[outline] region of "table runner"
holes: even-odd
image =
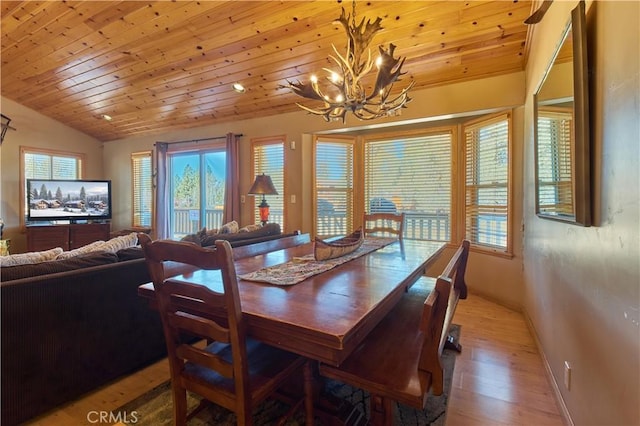
[[[316,261],[313,254],[295,258],[285,263],[263,268],[250,273],[238,275],[239,278],[249,281],[262,282],[283,286],[287,286],[296,284],[310,277],[327,271],[349,261],[379,249],[397,240],[396,238],[366,237],[362,245],[355,251],[351,253],[337,258],[321,261]]]

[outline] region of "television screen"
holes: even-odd
[[[83,220],[99,220],[111,218],[111,180],[65,180],[27,179],[28,221],[68,220],[72,221]]]

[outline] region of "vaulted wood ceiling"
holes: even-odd
[[[290,81],[308,81],[309,75],[333,64],[328,59],[332,43],[342,52],[346,49],[344,28],[333,23],[344,8],[351,13],[351,1],[2,1],[1,42],[1,91],[2,95],[103,141],[234,120],[265,116],[298,110],[296,102],[309,103],[282,86]],[[414,90],[524,70],[526,58],[527,27],[523,22],[532,12],[532,1],[357,1],[355,19],[381,17],[384,30],[375,37],[371,47],[392,42],[397,46],[396,56],[407,57],[403,70],[408,73],[396,85],[397,91],[414,79]],[[230,85],[235,82],[241,82],[247,89],[244,94],[235,93]],[[109,122],[101,118],[104,113],[114,118]]]

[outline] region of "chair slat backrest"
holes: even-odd
[[[405,213],[396,214],[398,213],[372,213],[370,214],[365,214],[363,218],[363,229],[365,236],[376,234],[389,235],[387,234],[396,235],[401,241],[403,238]]]
[[[246,335],[240,303],[236,274],[231,246],[228,241],[216,241],[215,248],[203,248],[193,243],[164,240],[153,241],[147,236],[139,236],[152,279],[165,334],[172,379],[179,377],[183,371],[185,363],[190,362],[211,369],[228,378],[234,378],[237,398],[243,398],[248,389],[248,381],[246,369]],[[216,292],[202,285],[183,282],[171,277],[176,270],[175,264],[191,265],[197,269],[220,270],[224,293]],[[193,335],[203,338],[210,342],[218,342],[222,344],[232,344],[232,362],[192,345]],[[223,324],[202,316],[200,313],[222,308],[227,312],[227,323]]]
[[[444,371],[441,358],[458,300],[465,297],[467,291],[464,277],[470,244],[468,240],[464,240],[453,256],[441,275],[437,278],[435,288],[425,302],[420,325],[424,338],[419,365],[419,369],[430,372],[432,376],[432,385],[433,393],[437,395],[442,394],[444,383]]]

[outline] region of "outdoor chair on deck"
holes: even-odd
[[[288,380],[295,376],[302,377],[304,368],[309,368],[305,358],[262,343],[246,336],[246,324],[241,308],[236,274],[231,247],[227,241],[216,241],[215,248],[202,248],[192,243],[161,240],[152,242],[147,235],[139,235],[153,283],[157,301],[162,320],[169,358],[174,409],[174,425],[185,425],[188,417],[200,410],[201,406],[188,415],[186,391],[195,393],[236,413],[238,425],[252,425],[252,412],[258,403],[273,395]],[[206,282],[206,286],[167,276],[176,262],[193,266],[204,271],[202,277],[212,270],[220,272],[222,281]],[[310,412],[311,395],[305,391],[305,407]],[[219,313],[223,321],[213,320],[207,313]],[[293,413],[302,402],[300,398],[288,412]],[[194,336],[207,340],[206,346],[202,341],[194,344]]]
[[[365,214],[363,220],[363,228],[365,236],[368,236],[373,234],[386,235],[393,235],[397,236],[399,240],[403,239],[405,213],[396,214],[398,213],[372,213],[370,214]]]

